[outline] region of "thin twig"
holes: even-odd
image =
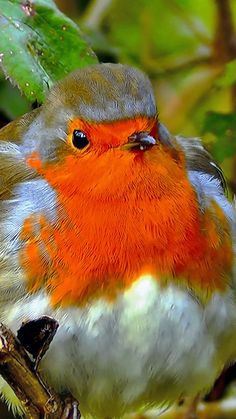
[[[212,48],[207,44],[200,45],[195,51],[181,54],[173,54],[164,56],[154,55],[155,47],[153,44],[153,29],[156,24],[155,17],[148,8],[144,8],[140,17],[140,25],[141,31],[139,55],[140,61],[144,70],[152,77],[155,77],[162,74],[173,73],[206,64],[210,64],[212,61]]]
[[[192,69],[193,67],[200,66],[211,63],[212,57],[209,51],[203,51],[196,54],[191,54],[179,56],[172,56],[157,58],[156,59],[150,55],[146,55],[143,59],[142,65],[151,77],[155,77],[158,75],[165,74],[165,76],[169,74],[176,73],[182,70]]]
[[[211,38],[209,33],[203,22],[195,16],[191,15],[188,11],[184,5],[181,5],[181,2],[177,2],[176,0],[168,0],[168,5],[172,8],[176,15],[177,14],[178,14],[183,23],[186,27],[202,44],[210,47],[211,45]]]
[[[84,27],[94,30],[98,30],[102,21],[110,7],[113,2],[113,0],[91,0],[81,20]]]
[[[38,373],[35,370],[34,365],[26,351],[12,332],[2,324],[0,324],[0,373],[15,393],[22,404],[28,418],[35,419],[61,419],[63,412],[63,400],[48,387],[44,384]]]
[[[173,94],[168,96],[168,104],[163,101],[167,99],[165,93],[164,95],[162,104],[164,109],[162,113],[162,118],[164,121],[168,121],[168,127],[171,131],[175,132],[180,130],[183,126],[183,122],[186,115],[191,115],[191,113],[196,106],[198,104],[203,100],[213,86],[215,82],[219,76],[222,72],[222,68],[220,66],[216,67],[210,66],[203,66],[193,73],[186,79],[182,85],[181,92],[177,94]],[[198,87],[196,90],[196,85]]]

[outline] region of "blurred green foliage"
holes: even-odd
[[[222,162],[226,159],[236,155],[236,117],[234,112],[230,113],[224,114],[216,112],[207,112],[202,129],[203,134],[206,133],[211,133],[215,136],[215,140],[212,146],[212,152],[215,158],[218,162]]]

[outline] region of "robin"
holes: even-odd
[[[143,73],[126,65],[114,64],[99,64],[73,72],[53,87],[42,106],[0,130],[0,320],[16,331],[23,321],[36,319],[42,316],[51,316],[59,322],[59,329],[41,364],[41,369],[50,384],[59,391],[69,390],[79,401],[82,415],[97,418],[118,418],[129,412],[174,402],[183,397],[193,398],[209,390],[225,364],[236,356],[236,288],[234,276],[235,212],[224,192],[224,179],[222,173],[198,140],[174,136],[160,123],[151,83]],[[18,400],[6,382],[1,381],[1,393],[16,410],[23,412]]]

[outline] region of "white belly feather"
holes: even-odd
[[[85,415],[89,412],[95,418],[111,416],[120,416],[128,410],[134,410],[145,405],[168,403],[186,395],[194,396],[199,392],[210,387],[222,367],[233,357],[236,350],[234,335],[236,331],[236,306],[232,292],[216,294],[205,307],[189,292],[175,286],[162,287],[148,275],[141,278],[115,302],[111,303],[101,300],[81,309],[58,309],[54,312],[49,310],[47,296],[40,294],[24,301],[9,312],[5,321],[16,330],[24,319],[37,318],[43,315],[51,315],[59,321],[60,327],[46,356],[42,362],[42,366],[47,371],[49,381],[59,389],[69,389],[80,401],[81,410]]]

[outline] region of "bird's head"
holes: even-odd
[[[41,170],[51,178],[50,182],[58,185],[64,182],[61,192],[70,192],[78,190],[80,195],[89,194],[90,198],[102,199],[127,197],[132,187],[139,190],[140,196],[149,188],[151,193],[161,193],[163,169],[168,182],[168,175],[176,180],[176,171],[184,167],[182,153],[176,149],[176,145],[171,137],[158,122],[156,105],[153,91],[149,79],[140,71],[125,65],[115,64],[100,64],[76,71],[57,84],[50,93],[38,116],[30,126],[25,135],[24,146],[32,164],[41,165]],[[152,182],[155,186],[151,192]]]

